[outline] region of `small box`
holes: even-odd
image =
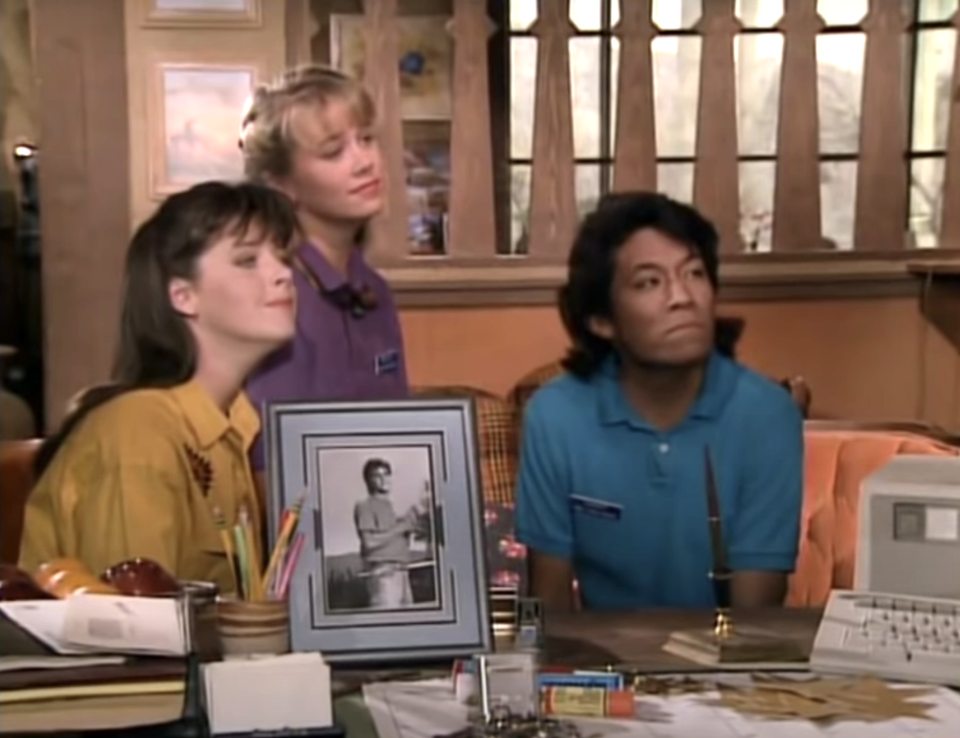
[[[217,736],[258,732],[278,734],[333,728],[330,669],[319,653],[302,653],[277,656],[253,657],[207,664],[203,666],[206,707],[211,735]]]

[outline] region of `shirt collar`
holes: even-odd
[[[355,247],[351,251],[348,262],[346,275],[337,270],[318,249],[311,246],[309,242],[304,242],[297,251],[297,255],[316,277],[326,291],[330,292],[349,284],[358,288],[362,286],[363,279],[364,261],[360,249]]]
[[[737,372],[736,363],[714,351],[708,359],[703,384],[696,400],[687,418],[711,420],[719,416],[733,391]],[[598,403],[601,422],[605,424],[627,423],[642,428],[650,428],[649,424],[639,416],[626,399],[619,381],[619,357],[611,356],[602,365],[592,381],[596,382],[598,391]]]
[[[234,401],[226,414],[219,408],[210,396],[197,381],[193,380],[173,388],[172,392],[196,438],[199,445],[205,449],[212,446],[231,430],[239,436],[246,451],[260,431],[259,416],[247,397],[242,391]]]

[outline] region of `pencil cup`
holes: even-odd
[[[231,599],[221,599],[217,606],[217,625],[222,655],[226,658],[259,655],[276,655],[290,652],[290,631],[288,602],[284,600],[251,601]]]

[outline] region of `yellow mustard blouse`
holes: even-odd
[[[256,541],[261,541],[261,514],[247,453],[260,427],[258,415],[244,394],[239,396],[226,416],[199,384],[190,382],[171,389],[139,390],[124,394],[97,408],[75,428],[31,492],[27,502],[19,564],[28,573],[50,559],[65,557],[81,560],[96,576],[118,562],[138,557],[152,558],[178,579],[215,582],[223,594],[236,589],[213,511],[219,507],[229,527],[236,523],[243,501],[249,506]]]

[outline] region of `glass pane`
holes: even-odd
[[[832,26],[858,24],[864,19],[868,10],[869,0],[818,0],[817,5],[818,13],[825,23]]]
[[[739,150],[741,155],[773,155],[776,151],[776,143],[780,93],[783,36],[779,33],[758,33],[738,36],[735,41],[735,61],[737,73],[737,93]]]
[[[777,24],[783,14],[783,0],[736,0],[735,13],[745,28],[769,28]]]
[[[404,159],[406,170],[408,217],[408,229],[411,253],[418,255],[442,255],[447,251],[450,175],[450,127],[445,124],[418,123],[408,125],[405,132]]]
[[[610,19],[611,27],[615,26],[619,22],[620,18],[620,0],[610,0],[610,8],[611,6]]]
[[[912,144],[913,150],[942,150],[946,148],[947,133],[951,103],[950,97],[957,33],[949,28],[917,32],[916,76],[914,90]]]
[[[528,250],[529,232],[528,234],[531,177],[532,169],[530,165],[511,165],[510,209],[511,221],[510,254],[527,254]]]
[[[919,4],[919,19],[921,22],[940,21],[949,19],[953,13],[957,11],[960,4],[957,0],[918,0]]]
[[[538,0],[508,0],[510,13],[510,29],[516,31],[526,31],[538,17]]]
[[[691,29],[701,17],[702,0],[653,0],[651,13],[654,24],[663,30],[668,30]]]
[[[577,164],[575,172],[575,188],[579,218],[581,218],[595,209],[601,194],[601,166],[593,164]]]
[[[532,158],[532,141],[537,60],[537,39],[528,37],[515,37],[510,39],[511,60],[510,65],[511,128],[510,132],[511,144],[511,158]]]
[[[680,201],[688,203],[692,202],[693,196],[694,163],[664,163],[658,164],[657,174],[658,182],[658,191]]]
[[[911,164],[910,177],[910,206],[909,227],[918,248],[932,248],[938,245],[943,206],[944,159],[940,157],[913,160]]]
[[[767,252],[772,250],[771,246],[774,200],[776,164],[771,162],[741,162],[739,166],[740,190],[740,230],[747,251],[756,251]]]
[[[853,246],[856,193],[857,161],[844,161],[842,162],[822,162],[820,166],[821,214],[823,239],[831,243],[823,244],[841,250],[851,250]]]
[[[602,38],[598,37],[574,37],[569,42],[574,147],[575,158],[596,158],[600,156],[601,105],[600,96],[601,87],[600,60]]]
[[[618,108],[618,86],[619,80],[620,46],[619,38],[615,37],[611,37],[610,41],[611,47],[610,70],[610,83],[609,98],[610,102],[609,129],[610,152],[611,156],[616,152],[616,135]]]
[[[581,31],[596,31],[601,28],[602,20],[602,3],[606,0],[569,0],[570,9],[570,18],[575,27]]]
[[[699,90],[701,38],[692,36],[657,37],[651,42],[653,62],[657,152],[660,157],[693,156],[695,151],[696,119]]]
[[[817,39],[819,128],[820,138],[820,152],[825,154],[858,153],[859,146],[865,34],[861,33],[821,35]]]

